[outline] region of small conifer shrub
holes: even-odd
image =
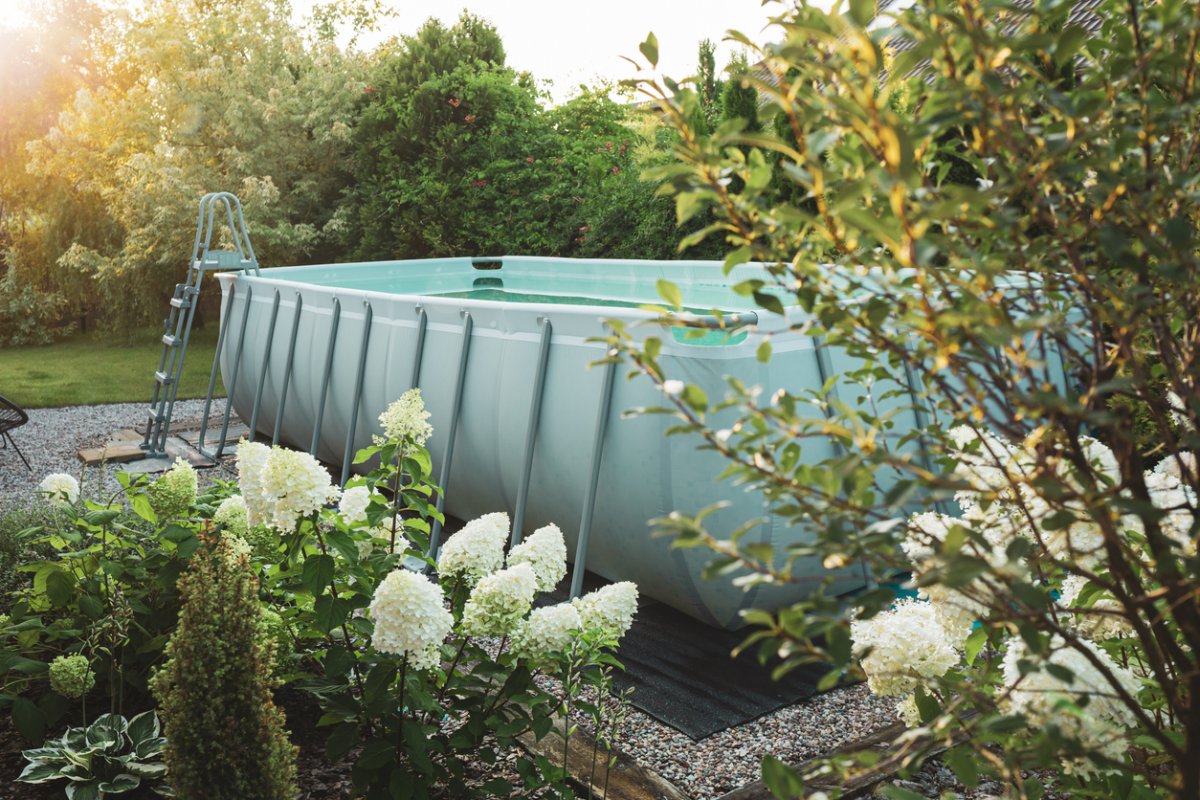
[[[296,749],[289,743],[284,716],[272,700],[272,650],[247,556],[232,546],[229,539],[208,531],[200,533],[202,543],[179,582],[182,605],[178,626],[168,645],[169,660],[154,678],[152,686],[168,741],[165,757],[174,791],[180,800],[290,800],[296,793],[294,785]]]

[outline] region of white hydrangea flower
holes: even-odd
[[[1103,640],[1132,633],[1132,627],[1125,618],[1104,614],[1076,613],[1067,616],[1067,624],[1076,631],[1093,640]],[[1082,606],[1079,601],[1081,592],[1088,583],[1088,579],[1080,575],[1070,575],[1063,582],[1058,605],[1064,609],[1088,608],[1099,611],[1123,612],[1123,608],[1119,602],[1108,593],[1094,594],[1087,606]]]
[[[148,487],[147,493],[151,506],[160,519],[170,519],[186,515],[190,506],[196,500],[198,484],[196,472],[189,462],[177,457],[171,469],[162,475]]]
[[[329,474],[319,462],[309,454],[278,447],[267,448],[263,445],[242,442],[238,448],[239,483],[248,511],[248,521],[252,525],[264,524],[282,533],[289,533],[294,530],[299,519],[315,512],[328,503],[338,499],[339,491],[331,482]]]
[[[505,636],[510,634],[530,610],[537,590],[537,582],[532,565],[521,563],[482,578],[472,591],[464,606],[462,622],[464,632],[471,636]]]
[[[520,544],[512,549],[508,556],[508,565],[527,563],[532,567],[537,579],[537,590],[544,592],[552,591],[566,575],[566,546],[562,532],[556,525],[550,524],[537,530]]]
[[[430,415],[426,410],[419,389],[414,388],[407,391],[391,404],[378,418],[384,430],[384,437],[374,437],[376,444],[382,444],[389,440],[407,441],[422,447],[432,433],[432,428],[427,421]]]
[[[351,526],[367,520],[367,510],[374,494],[368,486],[356,486],[344,490],[339,503],[339,512],[346,524]]]
[[[897,716],[907,727],[911,728],[918,727],[921,723],[920,713],[916,703],[915,692],[904,695],[896,704],[895,708]]]
[[[556,605],[534,609],[528,618],[518,625],[512,637],[512,651],[519,656],[530,660],[539,661],[564,653],[568,650],[575,635],[583,627],[578,609],[571,603],[561,603]]]
[[[1177,481],[1183,481],[1183,468],[1194,477],[1197,473],[1197,460],[1195,452],[1183,451],[1169,456],[1161,460],[1147,476],[1152,474],[1160,480],[1173,479]]]
[[[438,585],[424,575],[404,569],[397,569],[384,578],[377,588],[369,607],[369,612],[375,624],[371,645],[378,651],[408,658],[408,665],[415,669],[429,669],[437,666],[439,661],[439,647],[449,634],[453,624],[452,614],[446,609],[442,592]]]
[[[951,526],[957,524],[957,520],[947,515],[935,512],[921,512],[913,515],[909,520],[905,537],[901,542],[901,549],[914,565],[920,565],[935,555],[935,545],[943,542]]]
[[[988,432],[978,434],[968,426],[962,425],[949,430],[949,435],[959,452],[954,454],[957,461],[955,475],[968,482],[979,493],[1003,493],[1011,491],[1012,485],[1009,476],[1009,470],[1015,468],[1015,448],[1002,438]],[[974,505],[974,495],[970,492],[960,492],[959,503],[965,506]]]
[[[222,501],[213,516],[213,521],[223,527],[230,535],[245,538],[249,528],[247,507],[244,498],[239,495],[233,495]]]
[[[470,585],[501,568],[504,561],[504,549],[509,537],[509,519],[507,513],[498,512],[485,515],[469,522],[460,530],[447,539],[440,552],[437,564],[438,572],[440,576],[463,578]]]
[[[882,696],[898,696],[911,692],[926,680],[940,677],[960,662],[960,656],[949,640],[931,604],[910,598],[898,602],[891,608],[869,619],[851,622],[851,637],[855,653],[868,677],[868,685],[873,693]]]
[[[47,496],[48,501],[53,505],[60,505],[73,504],[79,499],[80,485],[74,477],[65,473],[51,473],[44,477],[39,486],[39,491]]]
[[[930,604],[935,619],[942,628],[950,644],[957,649],[961,649],[974,626],[975,622],[987,614],[988,606],[974,595],[985,592],[985,588],[977,582],[973,582],[959,589],[952,589],[939,584],[919,588],[920,597]]]
[[[243,440],[238,443],[236,454],[239,487],[247,507],[248,517],[248,524],[253,527],[267,522],[263,515],[268,504],[263,494],[262,477],[267,460],[272,450],[265,444]]]
[[[1185,430],[1189,431],[1193,430],[1193,426],[1190,420],[1187,416],[1187,406],[1181,397],[1173,391],[1167,393],[1167,401],[1171,411],[1171,415],[1176,425]]]
[[[1002,663],[1003,682],[1008,691],[1002,702],[1008,712],[1023,715],[1030,726],[1042,727],[1053,724],[1086,746],[1114,760],[1121,760],[1129,747],[1123,732],[1137,723],[1134,714],[1116,695],[1113,686],[1082,652],[1066,645],[1057,635],[1051,642],[1051,654],[1044,660],[1030,654],[1023,640],[1012,636]],[[1095,657],[1130,695],[1136,696],[1138,684],[1134,675],[1114,662],[1103,650],[1086,640],[1078,641]],[[1050,663],[1069,670],[1074,677],[1068,683],[1043,668]],[[1065,765],[1068,771],[1089,772],[1095,769],[1088,763],[1078,761]],[[1035,669],[1022,677],[1019,666],[1021,660],[1033,661]],[[1082,697],[1087,697],[1087,705],[1068,711],[1060,706],[1064,701],[1077,705]]]
[[[629,629],[637,611],[638,589],[634,582],[624,581],[605,586],[573,601],[577,607],[584,630],[600,630],[604,636],[613,641],[619,641]]]

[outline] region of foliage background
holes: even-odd
[[[504,46],[492,25],[465,12],[452,27],[431,19],[417,32],[367,51],[334,43],[339,29],[366,30],[378,11],[369,3],[323,6],[312,20],[297,25],[286,2],[275,0],[152,0],[136,11],[115,10],[91,0],[43,0],[39,21],[0,55],[0,343],[46,342],[81,327],[123,331],[159,321],[190,250],[197,201],[206,191],[233,190],[243,201],[253,243],[263,265],[512,253],[601,257],[675,258],[680,254],[673,203],[642,178],[643,169],[669,161],[676,141],[656,113],[601,85],[553,108],[532,75],[506,67]],[[717,125],[726,107],[710,41],[701,44],[697,72],[707,120]],[[199,319],[216,317],[215,293],[206,293]],[[705,243],[689,257],[716,257],[721,243]]]

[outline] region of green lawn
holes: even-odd
[[[9,347],[0,348],[0,394],[27,408],[51,407],[122,402],[150,402],[153,396],[154,373],[159,367],[162,350],[160,329],[148,329],[131,337],[98,332],[77,334],[50,345]],[[216,323],[193,330],[188,347],[178,399],[202,397],[206,394],[218,330]],[[223,393],[223,386],[218,382],[217,393]]]

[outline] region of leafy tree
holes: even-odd
[[[47,273],[81,275],[112,325],[158,319],[171,286],[181,277],[181,260],[189,253],[197,198],[215,187],[235,189],[247,205],[250,230],[261,260],[268,264],[327,258],[338,222],[333,212],[347,178],[340,166],[352,119],[353,102],[363,87],[358,59],[341,54],[332,41],[308,37],[291,22],[286,5],[264,0],[155,0],[128,17],[109,16],[94,38],[97,78],[77,94],[48,134],[29,145],[29,172],[39,179],[61,180],[94,208],[103,208],[112,225],[108,237],[79,238],[60,228],[48,235],[56,242],[72,241],[65,251],[17,249],[19,263],[38,261]],[[63,220],[56,207],[46,219]],[[88,220],[104,219],[93,211]]]
[[[701,99],[701,105],[706,123],[710,130],[714,128],[721,116],[721,101],[723,89],[723,83],[716,77],[715,54],[715,45],[711,40],[706,38],[699,43],[698,50],[697,84]]]
[[[1030,768],[1054,772],[1056,792],[1082,797],[1200,797],[1200,597],[1197,593],[1200,383],[1196,320],[1200,312],[1199,194],[1194,176],[1200,91],[1194,77],[1200,53],[1200,17],[1194,4],[1102,1],[1092,9],[1098,35],[1068,22],[1072,4],[1039,4],[1018,14],[1007,2],[925,0],[886,26],[871,26],[875,3],[851,3],[845,17],[801,4],[784,12],[778,44],[755,48],[769,78],[748,80],[787,125],[756,133],[734,124],[709,137],[694,127],[695,95],[646,85],[679,136],[680,163],[661,171],[685,221],[711,210],[717,220],[708,232],[729,244],[728,266],[751,270],[736,288],[757,300],[763,330],[818,338],[841,369],[819,385],[786,387],[768,398],[741,384],[712,400],[694,386],[665,395],[680,427],[729,459],[728,476],[761,492],[774,515],[802,534],[780,553],[706,526],[703,515],[662,520],[681,546],[707,545],[719,554],[714,568],[746,585],[797,581],[801,566],[864,567],[882,579],[910,570],[925,601],[897,602],[885,585],[843,601],[821,588],[795,607],[749,613],[755,646],[794,665],[823,660],[835,667],[828,682],[867,675],[875,692],[899,698],[898,712],[914,730],[882,768],[911,769],[942,744],[950,767],[969,786],[990,774],[1015,798],[1040,797],[1046,788]],[[657,357],[664,341],[619,330],[613,340],[657,384],[672,378]],[[799,796],[806,778],[767,758],[763,771],[777,796]],[[770,190],[775,171],[799,188],[800,203]],[[873,767],[853,758],[827,767],[840,775]],[[957,162],[967,162],[980,180],[949,180]],[[889,64],[887,41],[898,34],[906,40]],[[770,358],[770,334],[759,355]]]

